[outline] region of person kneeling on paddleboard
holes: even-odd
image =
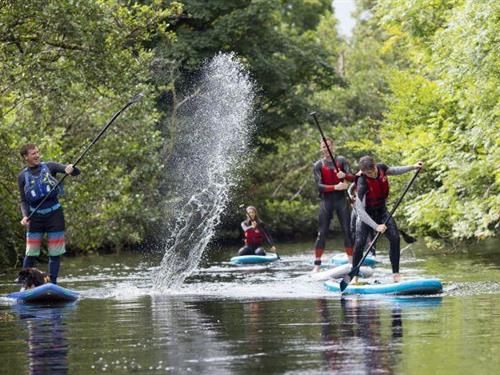
[[[249,255],[266,255],[264,248],[262,246],[264,237],[271,247],[272,252],[277,250],[272,239],[268,232],[264,227],[264,223],[259,219],[255,206],[248,206],[246,209],[246,213],[247,219],[240,224],[244,232],[245,240],[244,238],[245,246],[238,251],[238,256]]]
[[[65,253],[65,222],[62,207],[58,200],[58,195],[62,194],[62,186],[52,189],[59,182],[55,179],[56,173],[65,173],[72,176],[80,175],[80,170],[71,164],[66,165],[52,162],[41,162],[39,150],[35,144],[26,144],[21,147],[20,152],[28,166],[18,175],[18,185],[21,201],[21,210],[23,217],[20,224],[27,227],[26,240],[26,255],[22,264],[25,269],[34,267],[36,259],[39,255],[43,236],[47,233],[48,240],[49,270],[50,282],[56,285],[60,264],[60,256]],[[34,214],[30,215],[40,203],[41,205]]]
[[[400,260],[400,241],[399,232],[393,217],[390,218],[386,225],[377,223],[383,223],[389,215],[386,205],[386,201],[389,194],[389,182],[387,176],[392,175],[398,175],[421,168],[424,164],[420,162],[412,166],[390,167],[384,164],[376,164],[374,158],[370,156],[363,156],[359,161],[359,166],[362,172],[357,182],[357,194],[355,206],[358,217],[356,224],[356,231],[353,261],[354,265],[358,265],[363,256],[364,247],[367,241],[367,237],[372,229],[385,234],[390,243],[390,253],[389,253],[393,274],[394,282],[400,282],[399,266]]]

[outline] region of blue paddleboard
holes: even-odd
[[[260,255],[247,255],[232,257],[230,261],[231,263],[239,265],[244,264],[245,264],[268,263],[273,262],[279,259],[278,255],[274,253],[268,253],[264,256]]]
[[[382,294],[405,295],[423,295],[438,294],[442,292],[442,284],[440,280],[436,279],[420,279],[418,280],[403,281],[399,283],[379,284],[358,284],[360,285],[351,284],[344,290],[343,294]],[[340,286],[338,282],[332,281],[328,281],[323,284],[327,290],[334,292],[340,292]]]
[[[51,283],[48,283],[43,285],[33,288],[18,292],[11,293],[6,296],[9,298],[15,299],[19,302],[28,303],[54,303],[71,302],[77,300],[79,297],[79,293]]]
[[[330,262],[334,265],[336,266],[343,265],[348,263],[347,255],[344,253],[342,254],[337,254],[332,257]],[[382,263],[374,257],[372,256],[367,256],[363,262],[362,266],[368,266],[373,267],[380,263]]]

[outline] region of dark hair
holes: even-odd
[[[359,168],[363,171],[365,171],[373,169],[375,166],[375,162],[374,158],[368,155],[364,156],[359,159]]]
[[[29,151],[34,149],[38,147],[34,144],[32,143],[28,143],[23,145],[22,145],[20,149],[20,155],[23,157],[27,155]]]

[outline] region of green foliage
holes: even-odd
[[[500,213],[499,183],[500,165],[498,108],[499,87],[499,50],[498,35],[500,7],[496,1],[451,1],[421,2],[380,1],[378,11],[386,15],[383,19],[388,32],[399,37],[407,51],[413,50],[426,55],[426,65],[415,59],[410,69],[393,73],[389,78],[392,93],[388,96],[388,110],[382,123],[381,144],[377,153],[389,155],[392,160],[423,159],[427,165],[424,182],[419,185],[419,196],[406,206],[406,217],[420,232],[454,240],[481,239],[495,235],[498,228]],[[406,56],[411,59],[415,51]]]

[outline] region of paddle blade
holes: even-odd
[[[340,285],[340,291],[343,292],[348,286],[351,279],[350,275],[347,275],[341,280]]]
[[[406,243],[410,244],[416,242],[417,240],[416,238],[412,236],[401,230],[400,231],[401,235]]]
[[[131,104],[136,102],[140,100],[144,95],[143,93],[139,93],[137,94],[131,99],[129,103],[131,103]]]

